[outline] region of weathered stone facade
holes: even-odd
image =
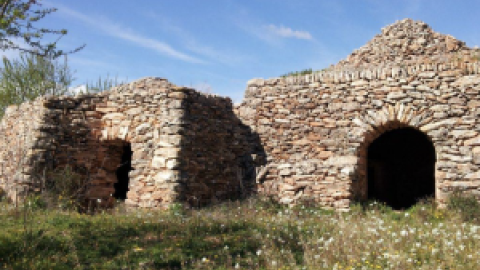
[[[233,108],[230,99],[202,94],[188,88],[174,86],[164,79],[150,78],[140,80],[97,95],[43,98],[8,109],[0,127],[0,186],[12,199],[29,191],[42,190],[45,180],[45,172],[68,166],[89,179],[88,196],[93,199],[107,199],[112,194],[127,191],[119,183],[128,184],[128,192],[122,195],[128,205],[135,207],[165,207],[177,200],[199,205],[257,192],[275,197],[282,203],[293,204],[304,201],[339,209],[348,209],[350,202],[357,200],[378,199],[398,208],[407,207],[424,196],[434,196],[442,204],[453,189],[460,189],[480,197],[480,52],[449,36],[436,33],[424,23],[410,20],[403,20],[387,27],[371,41],[344,60],[324,71],[305,76],[249,80],[243,103]]]
[[[68,166],[84,178],[88,178],[87,198],[108,202],[110,197],[121,191],[127,193],[119,196],[125,198],[128,205],[136,207],[165,207],[176,201],[187,201],[194,205],[202,205],[210,202],[234,197],[245,193],[255,185],[244,180],[242,163],[249,152],[249,145],[246,140],[249,130],[234,114],[231,99],[198,93],[192,89],[174,86],[164,79],[146,78],[97,95],[86,95],[75,97],[58,97],[40,98],[33,102],[10,107],[2,121],[0,144],[9,146],[1,150],[2,169],[0,185],[13,200],[19,195],[23,195],[28,191],[41,190],[49,179],[44,173]],[[116,189],[119,179],[119,167],[128,175],[128,194],[126,187]],[[122,167],[122,162],[128,162],[128,168]],[[131,155],[122,161],[126,152]],[[30,136],[24,140],[23,135]]]
[[[435,33],[425,23],[404,20],[383,29],[381,34],[334,67],[316,74],[296,77],[251,80],[248,85],[244,101],[237,109],[241,119],[259,134],[268,159],[268,173],[259,183],[259,192],[273,195],[285,203],[294,203],[301,200],[313,201],[325,206],[346,209],[352,200],[366,200],[375,188],[370,187],[368,171],[380,173],[387,168],[387,164],[375,170],[374,160],[369,160],[368,153],[369,146],[378,138],[392,130],[410,129],[426,136],[434,148],[432,175],[434,182],[431,192],[422,195],[434,195],[439,202],[443,203],[447,194],[456,188],[468,191],[480,197],[480,118],[480,73],[479,51],[465,47],[463,43],[451,37]],[[413,182],[403,179],[404,183],[388,184],[389,179],[382,179],[389,188],[383,190],[396,196],[408,196],[422,182]],[[397,174],[407,170],[397,169]]]

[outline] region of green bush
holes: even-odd
[[[65,209],[77,209],[83,206],[83,204],[86,200],[85,194],[88,181],[85,176],[76,173],[71,167],[67,166],[65,167],[59,168],[48,174],[49,176],[46,182],[46,192],[44,192],[44,196],[50,207],[59,207]]]
[[[281,77],[285,77],[294,76],[303,75],[312,74],[314,72],[310,67],[309,69],[305,69],[300,71],[290,72],[286,74],[281,75]]]
[[[36,99],[37,97],[51,95],[55,96],[62,95],[68,92],[68,88],[73,80],[73,76],[68,66],[67,58],[64,58],[63,63],[56,59],[51,59],[37,55],[25,54],[21,54],[19,58],[10,60],[4,57],[0,69],[0,118],[2,117],[7,107],[11,105],[18,104]]]
[[[447,204],[447,208],[452,211],[458,212],[461,216],[462,220],[465,222],[473,222],[478,223],[479,221],[478,217],[480,216],[480,204],[476,198],[473,195],[465,194],[459,191],[455,191],[455,192],[451,194],[448,198]]]

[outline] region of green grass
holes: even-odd
[[[473,223],[465,222],[461,215],[453,211],[437,209],[428,201],[402,212],[396,211],[377,203],[362,206],[354,205],[349,213],[338,213],[314,207],[302,207],[288,208],[263,199],[253,198],[240,202],[229,202],[198,210],[185,210],[175,206],[169,211],[137,211],[129,213],[122,211],[86,215],[65,211],[13,207],[5,204],[0,204],[0,269],[480,269],[480,227]]]

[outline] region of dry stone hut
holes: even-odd
[[[240,118],[258,134],[267,157],[266,176],[259,181],[258,192],[277,197],[283,203],[293,203],[304,200],[339,209],[347,209],[352,200],[378,199],[396,208],[409,207],[422,197],[433,196],[442,204],[452,190],[459,189],[480,197],[480,51],[466,47],[464,43],[450,36],[436,33],[425,23],[406,19],[386,27],[368,43],[334,66],[325,71],[306,76],[266,79],[256,79],[249,81],[244,100],[237,109]]]
[[[74,97],[58,97],[40,98],[32,102],[8,108],[0,126],[0,186],[12,201],[30,192],[41,191],[52,181],[66,181],[62,176],[66,173],[84,179],[87,198],[107,204],[112,197],[126,200],[126,204],[133,207],[166,207],[174,201],[185,201],[193,205],[201,205],[214,201],[237,197],[250,191],[254,184],[244,179],[250,155],[249,145],[246,139],[250,138],[249,129],[234,115],[231,99],[198,93],[192,89],[174,86],[165,79],[155,78],[145,78],[97,95],[85,95]]]
[[[42,190],[51,179],[48,174],[68,167],[78,176],[88,180],[87,194],[90,199],[126,198],[126,203],[133,207],[166,207],[173,202],[182,201],[197,205],[254,193],[269,195],[286,204],[294,204],[304,201],[341,210],[347,209],[352,201],[377,199],[399,209],[408,207],[423,197],[434,196],[438,202],[444,203],[447,195],[457,189],[480,197],[480,51],[466,47],[464,43],[450,36],[436,33],[425,23],[406,19],[386,27],[368,43],[337,64],[324,71],[304,76],[249,80],[243,103],[233,107],[230,99],[202,94],[188,88],[174,86],[164,79],[146,78],[97,95],[43,98],[8,109],[0,125],[0,186],[12,200],[29,192]]]

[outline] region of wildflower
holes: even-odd
[[[235,269],[239,269],[240,267],[239,263],[236,263],[235,265]]]
[[[258,255],[256,256],[260,256],[262,252],[261,250],[257,250],[256,254]]]
[[[203,260],[201,261],[206,263],[210,261],[205,257],[203,257],[202,259]]]
[[[228,250],[229,248],[227,244],[224,248],[224,250]]]

